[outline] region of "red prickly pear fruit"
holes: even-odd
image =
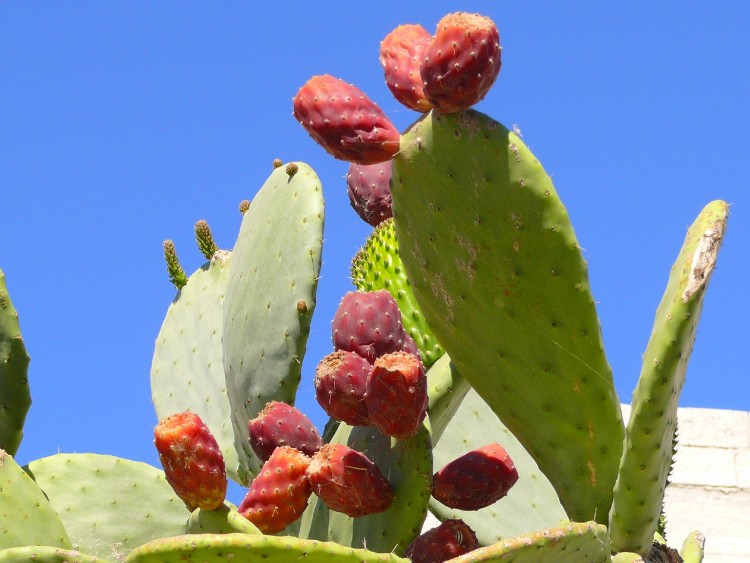
[[[359,517],[381,512],[387,510],[393,499],[392,487],[375,464],[364,454],[341,444],[326,444],[314,455],[307,471],[307,475],[313,491],[331,510],[343,513],[351,517]]]
[[[168,482],[190,511],[200,508],[206,510],[214,510],[221,506],[225,499],[228,484],[223,456],[216,440],[198,415],[190,412],[181,412],[162,419],[154,429],[154,442]]]
[[[417,356],[421,361],[421,354],[417,345],[413,338],[407,333],[401,351]]]
[[[368,376],[365,399],[370,415],[370,422],[384,434],[401,439],[413,436],[417,433],[425,417],[428,404],[427,381],[423,364],[417,356],[404,352],[397,352],[381,356],[375,362]]]
[[[450,508],[462,510],[478,510],[492,504],[506,495],[518,479],[518,473],[507,451],[499,444],[493,443],[467,453],[447,464],[434,475],[432,496],[437,500]]]
[[[424,56],[425,50],[432,40],[430,33],[423,26],[416,24],[407,24],[396,27],[380,44],[380,61],[383,66],[386,84],[397,100],[411,109],[421,112],[427,112],[432,108],[432,104],[424,95],[422,78],[420,72],[420,64]]]
[[[405,557],[409,558],[413,563],[441,563],[479,548],[479,543],[475,533],[466,523],[458,519],[448,519],[435,528],[427,531],[416,538],[405,551]]]
[[[316,398],[318,402],[329,416],[353,426],[366,426],[370,424],[365,400],[366,384],[371,365],[368,361],[354,352],[340,350],[332,353],[323,358],[316,368],[315,382]]]
[[[253,450],[261,461],[266,461],[278,446],[289,446],[297,449],[309,456],[313,455],[323,443],[318,431],[306,415],[294,407],[285,403],[271,400],[258,415],[248,423],[249,436],[248,440]]]
[[[406,336],[401,320],[401,313],[395,300],[386,289],[371,292],[349,291],[342,299],[332,322],[332,339],[335,350],[343,350],[355,352],[372,363],[378,357],[384,354],[401,350]]]
[[[312,78],[299,90],[293,101],[294,116],[316,142],[334,157],[341,160],[363,164],[372,164],[392,159],[399,150],[400,135],[394,124],[389,120],[380,108],[355,86],[329,75],[319,75]]]
[[[392,201],[390,189],[390,181],[392,173],[392,161],[385,162],[368,165],[351,164],[347,173],[347,190],[351,206],[364,221],[374,227],[392,216]]]
[[[435,36],[425,52],[421,68],[421,76],[424,83],[424,93],[436,110],[442,113],[451,113],[468,108],[482,100],[498,76],[501,66],[501,49],[498,29],[490,18],[477,14],[459,13],[446,15],[438,24]]]
[[[238,508],[238,512],[260,529],[263,533],[270,534],[279,532],[299,518],[307,506],[312,491],[306,473],[311,461],[309,457],[292,447],[282,446],[277,447],[262,467],[259,474],[252,482],[246,495]]]

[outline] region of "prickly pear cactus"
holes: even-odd
[[[239,514],[236,508],[225,501],[223,506],[214,510],[207,510],[197,509],[191,514],[186,527],[186,532],[189,534],[224,533],[262,534],[260,530],[245,518]]]
[[[237,451],[245,453],[242,463],[252,475],[257,474],[261,464],[248,443],[248,421],[254,418],[270,400],[294,403],[313,312],[315,308],[317,284],[320,272],[324,217],[324,208],[321,183],[312,168],[303,163],[291,163],[285,167],[276,168],[256,195],[243,217],[241,229],[233,251],[224,305],[223,340],[223,360]]]
[[[0,269],[0,448],[11,455],[15,455],[22,439],[24,422],[31,403],[27,374],[29,359],[21,336],[17,313],[14,307],[7,289],[4,273]]]
[[[614,548],[618,551],[629,551],[645,555],[648,551],[657,528],[669,471],[671,467],[679,396],[684,383],[688,361],[693,345],[705,293],[724,235],[728,214],[728,205],[722,201],[714,201],[705,206],[688,231],[684,244],[671,272],[665,293],[657,310],[651,336],[643,357],[643,364],[637,388],[634,392],[623,455],[620,466],[610,518],[610,531]]]
[[[291,537],[281,537],[241,534],[208,534],[200,536],[183,536],[158,540],[145,545],[135,550],[125,559],[126,563],[173,563],[189,561],[207,563],[231,560],[234,563],[250,563],[262,560],[271,563],[289,563],[302,560],[308,563],[409,563],[407,560],[392,554],[377,553],[362,549],[354,549],[342,546],[335,543],[299,539]]]
[[[599,325],[583,259],[566,212],[547,174],[522,141],[499,123],[478,112],[469,110],[450,115],[428,114],[403,134],[400,153],[394,160],[391,191],[401,258],[424,316],[458,369],[526,448],[553,485],[570,519],[606,523],[619,461],[624,430],[610,368],[604,354]]]
[[[50,546],[67,549],[73,548],[70,539],[62,522],[42,490],[16,462],[10,454],[0,449],[0,511],[0,549],[28,546]]]
[[[26,468],[63,522],[73,544],[79,549],[90,555],[111,560],[120,560],[133,548],[157,538],[183,533],[188,514],[183,503],[175,494],[165,479],[163,472],[143,463],[107,455],[89,454],[58,454],[31,462]]]
[[[64,549],[52,546],[27,546],[0,550],[0,563],[25,563],[29,561],[44,563],[109,563],[110,560],[103,559],[82,553],[80,551]]]

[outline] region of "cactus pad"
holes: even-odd
[[[610,532],[615,550],[646,554],[650,548],[658,523],[668,476],[672,462],[678,403],[694,341],[706,289],[722,242],[728,216],[728,205],[722,201],[714,201],[705,206],[688,231],[680,253],[672,268],[665,293],[657,310],[651,335],[645,352],[639,381],[634,394],[623,454],[610,517]]]
[[[0,550],[0,563],[26,563],[30,561],[41,563],[109,563],[109,560],[101,559],[97,557],[84,554],[76,550],[69,550],[51,546],[27,546]]]
[[[70,537],[76,547],[91,555],[110,560],[120,558],[137,546],[159,537],[183,533],[188,514],[182,501],[175,495],[161,471],[147,464],[106,455],[90,454],[58,454],[31,462],[26,469],[46,495],[64,523]]]
[[[393,164],[392,190],[395,228],[405,269],[425,318],[458,369],[527,449],[554,486],[570,519],[577,521],[599,520],[606,523],[619,461],[624,430],[610,367],[604,354],[600,328],[588,282],[587,268],[565,209],[545,171],[518,136],[485,115],[469,110],[449,115],[428,114],[403,134],[402,149]]]
[[[252,474],[257,474],[261,464],[249,445],[248,421],[256,417],[269,401],[274,400],[293,404],[300,379],[302,361],[310,328],[320,270],[323,234],[324,208],[321,185],[314,171],[305,163],[298,163],[298,172],[290,178],[283,167],[276,168],[256,195],[249,209],[244,214],[238,239],[233,251],[224,306],[223,345],[223,360],[237,451],[244,452],[244,462]]]
[[[0,269],[0,448],[11,455],[15,455],[22,439],[24,422],[31,403],[31,398],[27,376],[29,358],[21,336],[17,313],[8,294],[4,273]]]
[[[0,549],[12,548],[32,545],[71,548],[72,544],[62,522],[42,490],[16,462],[10,454],[0,449],[0,513]]]

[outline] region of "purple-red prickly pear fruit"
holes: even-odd
[[[466,523],[458,519],[448,519],[435,528],[427,531],[416,538],[405,551],[405,557],[409,558],[413,563],[441,563],[479,548],[479,543],[475,533]]]
[[[393,499],[392,487],[375,464],[362,453],[341,444],[326,444],[314,455],[307,471],[307,475],[313,491],[331,510],[341,512],[351,517],[359,517],[381,512],[387,510]]]
[[[271,400],[258,415],[248,423],[249,436],[248,440],[253,450],[261,461],[266,461],[278,446],[289,446],[297,449],[309,456],[313,455],[322,445],[323,441],[314,425],[306,415],[294,407],[285,403]]]
[[[432,496],[437,500],[450,508],[465,510],[478,510],[490,505],[505,496],[518,479],[518,473],[507,451],[499,444],[493,443],[467,453],[447,464],[434,475]]]
[[[436,110],[442,113],[451,113],[468,108],[480,101],[486,94],[497,78],[501,67],[501,49],[498,29],[490,18],[477,14],[459,13],[446,15],[438,24],[436,34],[425,52],[421,68],[421,75],[424,85],[424,93]]]
[[[421,359],[421,353],[416,343],[412,337],[407,333],[401,351],[412,354],[416,356]]]
[[[421,112],[427,112],[432,108],[432,104],[426,98],[423,91],[423,84],[420,72],[420,64],[424,56],[425,50],[432,40],[430,33],[423,26],[416,24],[398,25],[380,44],[380,62],[383,67],[386,83],[396,99],[409,108]]]
[[[312,491],[306,473],[311,460],[301,452],[291,447],[281,446],[274,450],[271,456],[263,465],[259,474],[252,482],[246,495],[238,508],[238,512],[260,529],[263,533],[272,534],[280,531],[300,517],[307,505]]]
[[[389,160],[384,162],[368,165],[351,164],[347,173],[347,190],[351,206],[362,219],[370,225],[374,227],[392,216],[392,201],[390,189],[390,182],[393,162]]]
[[[329,75],[319,75],[312,78],[300,88],[293,102],[294,116],[316,142],[337,159],[364,164],[371,164],[388,160],[394,157],[399,149],[400,135],[394,124],[389,120],[380,108],[355,86]]]
[[[371,423],[386,435],[402,439],[415,435],[418,431],[425,417],[428,404],[427,381],[423,364],[417,356],[404,352],[396,352],[381,356],[376,360],[368,377],[365,397]]]
[[[401,350],[407,335],[402,325],[400,311],[395,300],[387,290],[380,290],[369,292],[348,292],[342,299],[332,322],[332,337],[335,350],[353,351],[372,363],[378,357],[384,354]]]
[[[370,424],[365,400],[366,384],[371,365],[368,361],[354,352],[340,350],[332,353],[323,358],[316,368],[315,382],[316,398],[318,402],[329,416],[353,426],[366,426]]]
[[[162,419],[154,429],[154,442],[168,482],[190,511],[200,508],[206,510],[214,510],[224,503],[228,483],[223,456],[217,442],[206,425],[197,414],[190,412],[181,412]]]

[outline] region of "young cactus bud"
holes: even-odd
[[[208,260],[211,260],[214,254],[218,249],[207,221],[202,219],[195,223],[195,233],[196,241],[201,252]]]
[[[172,240],[165,240],[163,246],[167,269],[170,281],[178,290],[185,286],[188,278],[184,270],[181,266],[178,258],[176,254],[175,246]]]

